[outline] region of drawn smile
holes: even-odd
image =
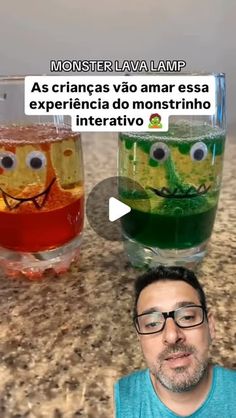
[[[0,187],[1,194],[2,192],[3,199],[8,209],[11,210],[18,208],[22,203],[27,202],[32,202],[37,209],[41,209],[45,204],[52,186],[57,178],[54,177],[50,183],[44,191],[31,197],[27,198],[21,198],[15,197],[11,195],[6,192],[1,188]]]
[[[164,198],[174,198],[178,199],[185,198],[191,198],[199,196],[206,194],[209,190],[211,186],[209,184],[208,188],[205,184],[201,184],[198,188],[191,186],[188,188],[181,188],[181,186],[177,187],[172,191],[169,189],[165,187],[161,188],[162,189],[157,189],[150,187],[148,188],[151,190],[157,195]]]

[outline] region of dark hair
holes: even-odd
[[[201,305],[207,313],[206,299],[204,291],[195,274],[191,271],[186,268],[182,267],[172,267],[174,266],[168,267],[161,266],[157,268],[149,270],[145,273],[137,278],[134,287],[135,291],[134,310],[133,312],[134,318],[137,314],[137,304],[141,291],[146,287],[151,284],[155,282],[162,281],[183,281],[187,283],[191,286],[197,291]]]

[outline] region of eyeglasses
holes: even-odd
[[[190,328],[195,327],[202,324],[204,320],[204,316],[206,313],[205,309],[201,306],[195,305],[189,305],[187,306],[181,307],[173,311],[167,312],[162,312],[156,311],[148,312],[138,315],[134,317],[134,324],[136,329],[139,334],[152,334],[157,333],[163,330],[165,326],[167,318],[173,318],[177,326],[181,328]]]

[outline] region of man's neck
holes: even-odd
[[[196,411],[203,403],[207,397],[211,387],[213,374],[213,367],[209,366],[207,371],[205,375],[199,383],[192,389],[188,391],[184,392],[173,392],[167,389],[151,374],[151,379],[155,390],[157,394],[160,399],[170,410],[179,415],[182,416],[190,415]]]

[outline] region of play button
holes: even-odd
[[[113,222],[119,219],[131,211],[131,208],[127,205],[123,203],[117,199],[113,197],[109,198],[109,221],[112,222]]]
[[[123,241],[121,222],[129,222],[132,229],[132,217],[135,216],[135,200],[138,196],[142,198],[142,209],[149,211],[150,203],[146,191],[137,182],[125,177],[110,177],[98,183],[89,194],[86,203],[86,213],[89,224],[94,231],[100,236],[111,241]],[[145,228],[145,225],[140,225],[140,229]]]

